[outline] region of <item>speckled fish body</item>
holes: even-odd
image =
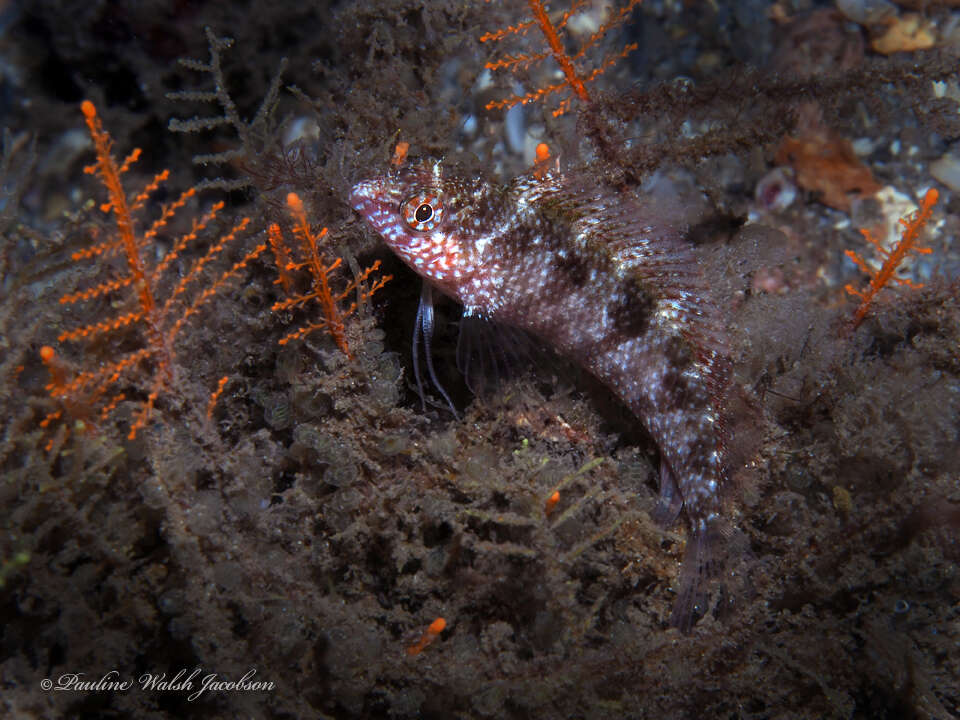
[[[642,421],[661,451],[661,518],[670,521],[683,506],[692,531],[672,622],[687,628],[697,600],[697,586],[710,561],[711,534],[721,514],[720,492],[726,480],[723,427],[718,406],[728,371],[720,321],[708,298],[691,250],[682,239],[682,228],[669,223],[652,203],[599,188],[585,180],[555,172],[517,178],[506,188],[468,179],[445,177],[437,166],[407,168],[355,185],[350,203],[384,239],[396,254],[431,285],[465,306],[465,312],[524,329],[580,363],[613,390]]]

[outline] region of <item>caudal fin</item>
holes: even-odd
[[[690,534],[678,582],[678,593],[670,619],[670,624],[685,634],[689,633],[693,626],[707,611],[709,582],[720,575],[726,553],[726,546],[730,533],[726,525],[717,517],[696,520]]]

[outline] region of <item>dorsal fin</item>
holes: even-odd
[[[549,214],[554,214],[572,225],[576,242],[584,253],[607,258],[618,273],[636,278],[661,304],[666,313],[675,313],[678,330],[698,351],[701,361],[708,366],[713,392],[720,394],[725,386],[729,372],[724,322],[699,266],[694,249],[684,238],[688,228],[683,220],[682,209],[665,197],[648,198],[598,185],[590,175],[552,171],[539,177],[523,176],[514,181],[513,189],[522,191]]]

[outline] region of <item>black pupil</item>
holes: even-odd
[[[426,222],[433,216],[433,210],[429,204],[423,203],[416,209],[414,217],[417,222]]]

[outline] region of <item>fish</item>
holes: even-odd
[[[389,248],[424,281],[415,329],[414,363],[420,389],[416,341],[423,338],[430,377],[439,388],[428,347],[433,327],[433,296],[438,291],[464,306],[464,315],[523,330],[583,367],[614,392],[643,424],[660,453],[660,494],[653,518],[668,527],[684,512],[690,529],[670,623],[686,633],[704,612],[703,579],[715,574],[716,549],[728,529],[723,498],[729,483],[725,397],[730,381],[730,356],[722,314],[712,297],[678,211],[660,198],[603,186],[587,173],[540,167],[503,185],[428,162],[396,168],[354,185],[348,201]]]

